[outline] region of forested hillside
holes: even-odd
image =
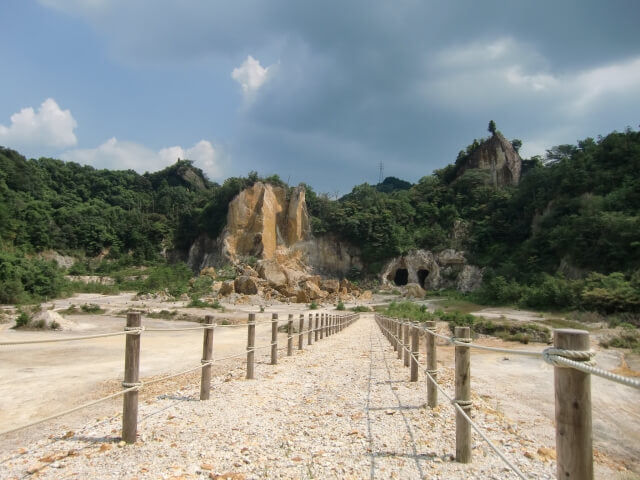
[[[362,275],[377,274],[385,260],[417,247],[436,251],[451,247],[465,250],[470,262],[485,268],[485,285],[475,296],[480,301],[504,303],[518,303],[530,306],[595,308],[607,310],[639,310],[640,302],[640,133],[630,129],[595,140],[589,138],[575,144],[550,148],[545,158],[525,159],[518,187],[494,188],[486,170],[468,169],[460,175],[458,165],[483,142],[475,141],[457,157],[459,161],[427,175],[414,185],[392,177],[377,185],[361,184],[336,201],[307,187],[307,202],[315,235],[332,232],[360,247],[368,269]],[[180,258],[198,235],[205,233],[214,239],[224,227],[228,203],[239,191],[258,180],[283,184],[277,176],[261,179],[254,172],[245,178],[229,178],[222,186],[211,182],[186,159],[156,173],[140,175],[132,171],[107,171],[46,158],[27,160],[12,149],[0,149],[0,302],[12,302],[28,296],[56,295],[63,284],[58,269],[33,255],[50,249],[82,259],[74,268],[78,273],[97,264],[85,260],[100,256],[102,270],[165,262],[166,252],[175,252],[170,258]]]

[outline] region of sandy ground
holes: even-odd
[[[119,336],[78,342],[0,347],[0,430],[5,430],[77,405],[118,389],[122,378],[124,337]],[[540,427],[534,434],[545,444],[554,445],[553,419],[554,415],[553,369],[538,359],[474,351],[472,362],[472,385],[475,392],[505,418],[512,429],[517,431],[520,422]],[[640,474],[640,392],[597,378],[592,378],[594,441],[596,456],[616,469],[630,468]],[[196,316],[211,312],[194,309],[182,309],[182,304],[151,301],[134,302],[131,295],[107,296],[84,294],[70,299],[55,302],[55,310],[66,309],[70,304],[97,303],[110,311],[106,314],[94,316],[86,315],[69,316],[77,325],[76,331],[55,332],[17,331],[9,329],[7,324],[0,325],[0,340],[9,341],[122,331],[125,320],[122,312],[132,308],[147,310],[177,309]],[[143,379],[175,372],[199,365],[201,355],[202,331],[166,333],[146,332],[142,339],[141,375]],[[303,305],[280,305],[268,307],[260,314],[258,305],[229,306],[229,311],[216,315],[220,324],[224,318],[233,323],[246,321],[248,311],[257,312],[258,321],[270,319],[272,311],[279,313],[281,320],[292,312],[296,321]],[[216,357],[245,352],[246,328],[217,328],[213,345]],[[62,429],[72,429],[119,410],[119,400],[83,411],[55,422]],[[17,444],[27,444],[42,436],[39,426],[0,438],[0,461],[14,451]],[[157,394],[174,395],[185,383],[197,382],[198,375],[191,375],[182,380],[159,386],[148,394],[161,398]],[[614,350],[600,351],[596,359],[605,369],[619,367],[621,355]],[[143,317],[143,324],[149,327],[174,328],[193,326],[192,322],[151,319]],[[453,366],[452,347],[440,346],[439,361],[444,366]],[[267,345],[270,339],[270,326],[266,324],[257,328],[257,345]],[[506,344],[495,339],[482,339],[482,343],[523,349],[521,344]],[[217,373],[222,374],[232,363],[217,366]],[[279,345],[286,345],[285,334],[280,334]],[[544,347],[529,345],[527,349]]]

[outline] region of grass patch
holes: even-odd
[[[614,347],[617,348],[624,348],[632,350],[633,353],[640,354],[640,333],[634,326],[630,325],[627,328],[626,324],[621,333],[615,336],[609,337],[600,341],[600,345],[604,348]]]
[[[582,329],[589,329],[594,327],[586,325],[578,321],[562,318],[557,318],[554,317],[541,320],[538,322],[555,329],[565,328]]]
[[[308,309],[312,310],[316,310],[320,307],[319,306],[315,301],[313,301],[308,305]]]
[[[365,306],[356,306],[351,308],[351,311],[356,312],[370,312],[371,310],[369,307]]]
[[[223,306],[222,306],[217,299],[213,302],[207,302],[200,299],[196,297],[192,297],[186,308],[210,308],[223,310]]]

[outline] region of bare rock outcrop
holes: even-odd
[[[458,176],[462,175],[467,169],[481,169],[490,171],[492,185],[497,188],[512,185],[517,185],[519,182],[522,164],[522,159],[512,145],[500,132],[496,132],[494,135],[479,145],[467,158],[459,167]]]
[[[454,288],[464,292],[472,291],[479,286],[482,280],[482,271],[477,267],[468,264],[463,252],[447,249],[435,255],[431,251],[421,250],[414,250],[403,256],[397,257],[388,262],[383,269],[381,277],[383,285],[400,286],[415,284],[425,290],[437,290],[447,288]]]
[[[295,188],[288,200],[284,188],[258,182],[242,191],[230,202],[226,225],[222,237],[223,255],[235,263],[243,257],[255,257],[259,259],[275,259],[278,247],[285,247],[306,239],[311,235],[305,199],[305,190],[302,186]]]

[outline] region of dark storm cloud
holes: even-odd
[[[507,136],[524,140],[524,154],[541,153],[555,143],[567,142],[637,123],[640,70],[639,4],[635,1],[598,2],[592,1],[484,2],[416,1],[328,1],[320,2],[250,1],[122,2],[42,0],[46,3],[87,19],[110,41],[114,56],[131,63],[177,62],[196,59],[238,65],[250,54],[269,70],[268,79],[246,102],[239,115],[231,150],[236,175],[253,169],[311,183],[320,190],[346,190],[355,183],[377,181],[377,164],[384,161],[386,173],[414,181],[454,160],[456,152],[484,133],[491,118]]]

